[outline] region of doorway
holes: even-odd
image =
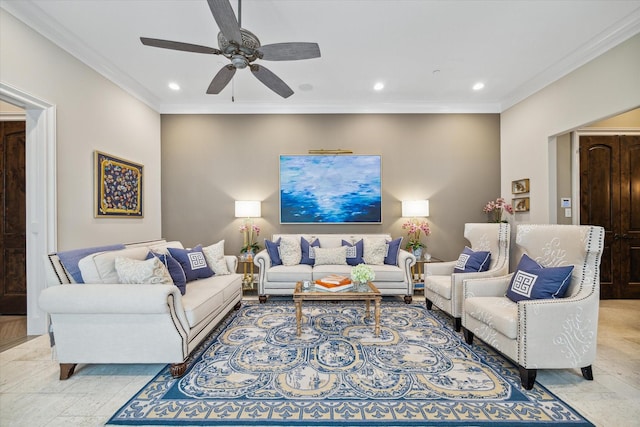
[[[640,298],[640,135],[579,135],[580,224],[600,225],[605,228],[605,244],[601,264],[601,299],[618,298]]]

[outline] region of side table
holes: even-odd
[[[414,291],[419,290],[424,291],[424,284],[426,279],[427,273],[427,264],[432,263],[439,262],[443,262],[443,260],[436,258],[432,256],[429,260],[423,259],[416,260],[416,264],[411,267],[412,278],[414,282]]]
[[[255,274],[257,273],[257,268],[254,263],[252,258],[239,258],[238,263],[238,273],[243,273],[242,283],[243,287],[243,291],[248,290],[255,290],[256,288]]]

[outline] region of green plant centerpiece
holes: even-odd
[[[375,273],[372,268],[368,265],[364,264],[358,264],[352,268],[351,273],[351,279],[358,287],[365,285],[369,282],[375,280]]]

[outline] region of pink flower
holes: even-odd
[[[493,222],[503,222],[502,217],[502,212],[505,211],[509,214],[513,214],[513,209],[511,204],[506,203],[505,198],[499,197],[494,201],[490,201],[483,207],[483,212],[488,213],[493,213]]]

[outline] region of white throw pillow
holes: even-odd
[[[154,256],[148,260],[141,261],[135,259],[120,257],[115,257],[115,268],[119,278],[119,282],[123,284],[174,284],[168,270],[164,265],[160,259]]]
[[[280,255],[283,265],[287,266],[291,266],[300,264],[302,253],[299,239],[294,237],[290,237],[282,237],[280,243]]]
[[[387,248],[387,243],[385,238],[371,238],[363,237],[363,259],[366,264],[377,265],[383,265],[386,254]]]
[[[226,275],[231,274],[228,269],[226,261],[224,257],[224,240],[221,241],[212,245],[202,248],[207,263],[216,275]]]
[[[119,278],[115,268],[115,257],[131,258],[143,261],[148,253],[148,247],[135,247],[119,250],[95,253],[83,258],[78,262],[78,266],[81,272],[82,277],[85,283],[100,284],[114,284],[119,283]]]
[[[346,259],[347,251],[347,246],[340,246],[342,247],[329,248],[325,248],[319,247],[315,248],[315,265],[347,265]]]

